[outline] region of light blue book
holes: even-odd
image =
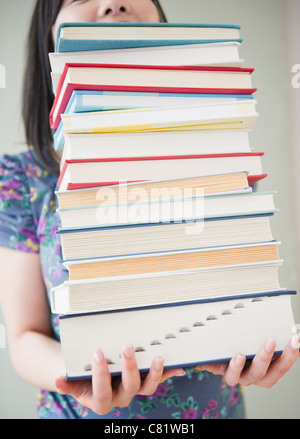
[[[253,95],[233,95],[207,94],[194,94],[172,93],[149,93],[127,92],[99,91],[89,91],[75,90],[72,94],[64,114],[83,113],[87,112],[111,110],[119,110],[139,108],[171,107],[175,105],[184,106],[222,102],[222,103],[252,99]],[[64,143],[63,124],[61,121],[54,135],[54,144],[56,150],[62,150]]]

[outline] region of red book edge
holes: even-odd
[[[76,68],[80,67],[87,68],[112,68],[116,69],[122,68],[127,69],[160,70],[184,70],[207,71],[216,71],[239,72],[243,72],[251,74],[254,72],[255,68],[230,67],[222,67],[200,66],[175,66],[149,65],[129,64],[107,63],[66,63],[64,71],[70,68]],[[64,77],[65,76],[66,72],[63,72]]]
[[[236,153],[214,154],[203,154],[185,155],[181,155],[157,156],[127,157],[105,158],[100,158],[78,159],[68,159],[64,162],[68,164],[77,163],[82,163],[105,162],[109,162],[132,161],[139,161],[162,160],[169,160],[186,159],[209,158],[232,157],[258,156],[263,156],[265,152],[246,152],[244,153]]]
[[[113,64],[102,64],[66,63],[59,83],[57,91],[50,114],[50,125],[52,129],[57,129],[60,122],[60,114],[63,114],[71,95],[74,90],[101,90],[106,91],[149,92],[174,93],[178,92],[185,93],[227,94],[252,94],[258,89],[197,89],[193,88],[189,89],[172,87],[163,88],[147,87],[131,87],[91,85],[75,84],[69,83],[64,94],[61,104],[58,110],[58,115],[54,120],[53,116],[68,70],[73,67],[100,68],[122,68],[141,69],[170,70],[184,70],[207,71],[216,71],[243,72],[252,74],[255,69],[251,68],[209,67],[205,66],[201,67],[193,66],[160,66]]]
[[[57,182],[57,187],[59,187],[60,186],[65,173],[68,165],[68,163],[69,162],[65,161],[61,170],[60,175]]]
[[[258,182],[259,181],[263,179],[268,177],[268,174],[263,174],[259,175],[248,175],[248,180],[249,186],[251,186]]]

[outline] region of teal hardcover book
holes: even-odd
[[[241,42],[240,33],[240,26],[236,25],[216,24],[196,24],[174,23],[62,23],[58,30],[55,52],[67,52],[97,50],[104,50],[126,48],[149,47],[171,45],[196,44],[205,43],[230,41]]]

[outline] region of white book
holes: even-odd
[[[236,42],[228,42],[224,43],[192,44],[183,45],[137,48],[90,51],[70,52],[59,53],[59,52],[50,53],[49,57],[52,73],[53,88],[56,94],[60,78],[66,63],[77,63],[96,64],[104,63],[120,64],[159,65],[163,66],[170,65],[202,66],[235,67],[242,67],[243,61],[239,56],[240,43]]]
[[[192,129],[200,129],[201,124],[205,128],[215,128],[208,125],[216,125],[216,129],[218,124],[229,124],[226,128],[230,128],[230,123],[237,123],[233,128],[250,128],[251,126],[258,117],[256,110],[257,101],[248,99],[235,102],[214,104],[184,106],[143,109],[138,109],[106,111],[80,113],[62,114],[63,128],[64,134],[73,133],[86,133],[117,132],[147,131],[167,129],[179,129],[183,130]]]
[[[81,189],[89,187],[97,187],[105,185],[114,185],[123,182],[140,182],[154,180],[169,180],[189,178],[201,175],[228,173],[235,173],[243,170],[249,172],[248,179],[249,186],[267,176],[262,171],[262,159],[263,153],[240,153],[235,154],[218,154],[179,156],[170,156],[158,157],[154,156],[140,157],[127,157],[93,159],[67,160],[63,163],[61,173],[57,185],[60,191],[71,189]]]
[[[143,201],[139,201],[143,195],[143,191],[139,192],[136,187],[132,194],[134,199],[130,200],[130,191],[128,202],[112,204],[107,204],[106,200],[111,194],[111,187],[103,187],[100,192],[98,205],[74,208],[58,208],[57,211],[60,216],[62,228],[81,228],[102,226],[157,223],[182,222],[201,220],[212,218],[219,218],[275,212],[274,196],[275,192],[251,192],[239,191],[233,193],[218,195],[209,195],[203,196],[203,191],[200,187],[200,196],[197,195],[197,188],[193,191],[179,191],[179,196],[170,196],[162,199],[148,198]],[[194,195],[184,195],[188,193],[194,192]]]
[[[283,264],[281,260],[267,262],[214,267],[161,272],[146,273],[130,275],[105,277],[101,278],[67,281],[51,290],[51,309],[54,314],[71,314],[104,311],[145,306],[151,306],[192,301],[202,299],[243,295],[253,292],[261,293],[280,289],[278,277],[278,269]]]
[[[272,215],[263,215],[243,216],[232,218],[207,220],[193,223],[179,223],[153,224],[117,226],[75,229],[59,229],[58,235],[62,245],[63,259],[67,260],[114,256],[119,255],[181,250],[187,249],[266,242],[274,239],[270,223]]]
[[[296,332],[291,302],[292,292],[271,295],[241,297],[230,300],[210,301],[176,306],[127,310],[123,312],[113,312],[62,317],[60,323],[61,345],[66,368],[67,380],[91,378],[93,352],[96,347],[102,349],[111,374],[121,374],[121,350],[126,343],[133,343],[138,366],[141,371],[149,370],[152,361],[157,356],[163,357],[165,367],[194,366],[204,363],[229,361],[235,354],[240,353],[250,358],[254,356],[266,340],[271,336],[276,342],[276,353],[280,353],[285,347]]]
[[[210,130],[188,131],[145,132],[125,133],[111,133],[89,134],[69,134],[65,135],[65,141],[62,156],[61,163],[68,159],[108,158],[127,157],[141,157],[149,155],[150,150],[152,156],[164,156],[231,153],[244,153],[251,152],[249,137],[249,130],[229,130]]]

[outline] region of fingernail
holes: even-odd
[[[176,375],[177,376],[184,376],[185,375],[185,371],[183,369],[179,371],[178,372]]]
[[[268,353],[272,353],[275,349],[276,344],[275,341],[271,338],[270,338],[266,341],[265,346],[265,351]]]
[[[156,357],[155,363],[155,367],[157,371],[161,371],[161,370],[163,367],[164,363],[164,359],[162,357],[158,357],[157,359]]]
[[[245,359],[243,355],[239,354],[237,354],[234,360],[234,363],[236,367],[241,367],[244,363]]]
[[[132,358],[134,354],[134,350],[132,345],[130,344],[128,344],[124,346],[123,351],[123,352],[128,359],[131,359]]]
[[[291,345],[293,350],[299,350],[299,339],[297,335],[294,335],[291,341]]]
[[[102,360],[103,362],[104,356],[101,350],[100,349],[96,349],[94,352],[94,357],[96,362],[100,363]]]

